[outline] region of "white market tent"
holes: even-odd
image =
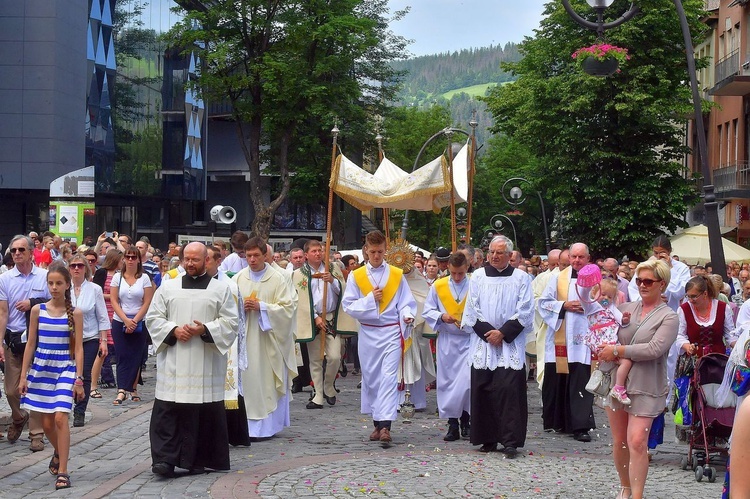
[[[704,225],[697,225],[687,229],[671,238],[672,254],[678,256],[681,262],[692,265],[702,264],[711,261],[708,236],[708,228]],[[739,245],[725,238],[721,238],[726,262],[735,261],[741,263],[750,262],[750,250]],[[733,228],[722,228],[722,233],[727,232]]]

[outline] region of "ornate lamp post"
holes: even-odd
[[[708,163],[706,139],[702,113],[702,102],[697,81],[693,44],[688,22],[681,0],[673,0],[681,25],[685,48],[688,70],[691,86],[694,109],[694,123],[698,141],[697,150],[704,179],[704,203],[711,258],[716,273],[726,279],[726,269],[718,216],[718,205],[711,180],[712,173]],[[597,22],[592,22],[584,19],[573,10],[568,0],[562,0],[563,6],[572,19],[582,26],[596,31],[601,38],[606,29],[616,27],[633,18],[640,10],[633,2],[625,15],[614,21],[605,24],[603,17],[605,9],[611,5],[615,0],[585,0],[597,12]]]
[[[507,221],[511,227],[513,231],[513,240],[514,246],[517,246],[517,235],[515,226],[511,219],[507,216],[502,214],[495,214],[490,220],[490,225],[491,227],[490,231],[487,231],[486,236],[490,232],[494,232],[490,239],[499,233],[502,232],[504,228],[504,224],[503,220]]]
[[[533,188],[532,184],[526,178],[516,177],[507,180],[503,185],[501,189],[501,193],[505,201],[516,209],[525,202],[527,198],[521,186],[525,184]],[[539,191],[535,191],[539,200],[541,211],[541,215],[543,227],[547,254],[551,251],[551,246],[546,217],[546,213],[543,199]]]

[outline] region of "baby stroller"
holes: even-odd
[[[733,393],[728,401],[718,401],[717,391],[722,382],[728,357],[724,354],[710,353],[697,360],[690,383],[692,418],[692,423],[688,430],[688,455],[681,459],[681,466],[683,470],[694,469],[696,481],[700,482],[705,475],[710,483],[716,481],[717,471],[709,464],[718,462],[724,467],[728,454],[728,442],[732,429],[735,413],[736,397]]]

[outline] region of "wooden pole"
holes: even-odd
[[[448,148],[447,152],[448,156],[448,166],[450,181],[450,197],[451,219],[451,229],[452,249],[452,253],[457,252],[457,236],[456,219],[455,196],[455,189],[453,171],[452,130],[447,129],[445,134],[448,139]]]
[[[383,226],[385,234],[386,240],[386,246],[389,246],[390,242],[390,210],[387,208],[383,208]],[[384,155],[382,145],[383,136],[379,132],[376,139],[378,146],[378,165],[383,162]]]
[[[325,249],[324,256],[324,272],[330,272],[330,250],[331,242],[333,202],[334,195],[333,184],[329,180],[329,191],[327,213]],[[337,125],[335,125],[331,132],[333,137],[332,144],[331,169],[331,180],[333,180],[333,173],[335,165],[337,146],[337,136],[339,132]],[[327,309],[327,301],[328,283],[324,283],[323,291],[322,318],[326,323]],[[321,359],[325,358],[325,345],[327,329],[323,330],[321,340]]]
[[[474,111],[470,125],[472,129],[471,139],[470,137],[469,160],[468,187],[466,237],[466,244],[471,245],[471,225],[472,217],[473,195],[473,187],[475,171],[476,141],[476,128],[478,125],[476,118],[476,111]]]

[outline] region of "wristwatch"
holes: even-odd
[[[615,357],[619,357],[618,348],[618,347],[616,344],[613,349],[613,356]]]

